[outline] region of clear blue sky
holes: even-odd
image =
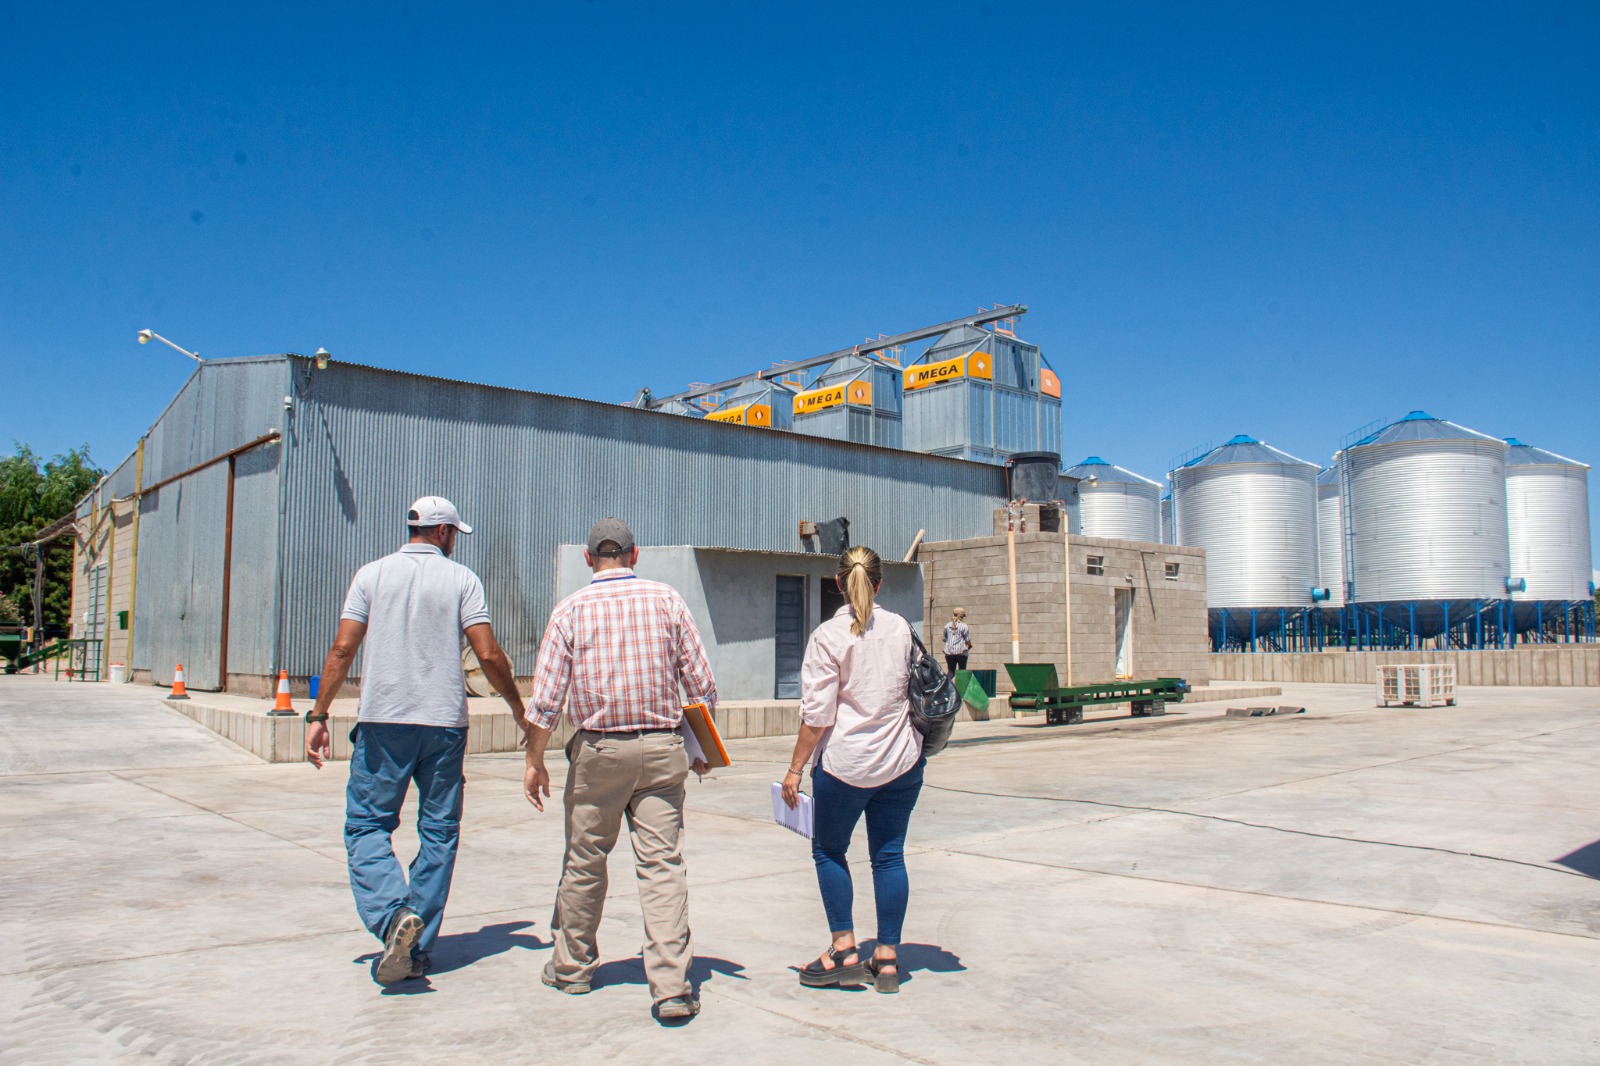
[[[87,440],[103,465],[121,459],[191,369],[181,355],[133,341],[146,325],[210,357],[330,348],[336,358],[615,401],[648,384],[659,394],[1007,301],[1031,305],[1018,333],[1040,344],[1065,381],[1067,461],[1092,452],[1158,478],[1172,454],[1243,431],[1324,462],[1348,429],[1413,408],[1600,462],[1600,11],[1594,4],[1026,5],[992,1],[901,5],[568,3],[487,8],[441,4],[339,5],[6,5],[0,93],[0,350],[9,392],[0,433],[51,453]]]

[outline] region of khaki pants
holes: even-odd
[[[691,993],[687,974],[692,955],[687,911],[688,891],[681,846],[685,781],[690,769],[681,736],[673,732],[629,736],[579,731],[566,746],[569,768],[565,790],[566,851],[552,924],[554,933],[553,967],[559,980],[589,982],[598,964],[597,932],[608,888],[607,859],[616,842],[622,819],[626,817],[635,858],[645,936],[644,967],[654,1001]]]

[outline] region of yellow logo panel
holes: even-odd
[[[795,396],[793,402],[793,410],[796,415],[807,414],[833,407],[846,401],[846,385],[840,384],[800,393]]]
[[[748,404],[711,413],[706,416],[707,420],[758,427],[771,428],[771,407],[766,404]]]
[[[1045,395],[1057,398],[1061,398],[1061,384],[1059,378],[1051,369],[1041,368],[1040,391]]]
[[[905,390],[912,391],[965,377],[993,380],[993,364],[991,355],[980,351],[974,351],[966,355],[935,363],[917,364],[903,371],[903,386]]]
[[[872,386],[870,382],[858,380],[850,384],[848,392],[848,401],[851,405],[871,407],[872,403]]]

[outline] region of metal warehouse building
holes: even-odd
[[[308,358],[291,355],[205,361],[129,455],[80,506],[74,613],[80,636],[105,637],[105,661],[126,663],[137,680],[168,684],[180,662],[191,688],[264,694],[281,667],[298,683],[319,672],[349,580],[359,566],[404,542],[404,509],[417,496],[433,492],[453,499],[477,532],[460,540],[456,557],[483,577],[497,633],[521,675],[531,673],[542,628],[556,598],[558,546],[582,542],[593,520],[612,513],[631,521],[642,545],[686,545],[780,551],[800,549],[799,522],[848,517],[852,539],[898,559],[923,529],[929,542],[989,535],[993,511],[1006,501],[1005,468],[587,401],[338,363],[320,369]]]

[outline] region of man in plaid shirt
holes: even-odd
[[[688,1019],[700,1009],[687,975],[692,956],[687,909],[687,883],[681,844],[686,777],[691,769],[679,728],[684,702],[716,705],[716,689],[699,632],[682,597],[668,585],[640,579],[632,571],[639,555],[631,529],[621,520],[606,517],[589,532],[585,559],[595,573],[590,585],[562,601],[552,614],[541,644],[529,707],[532,724],[553,730],[564,704],[576,730],[565,747],[569,765],[564,797],[567,846],[553,920],[554,949],[541,977],[545,984],[571,994],[587,993],[598,962],[597,932],[608,887],[607,860],[626,816],[635,857],[645,932],[644,963],[655,1009],[661,1019]]]

